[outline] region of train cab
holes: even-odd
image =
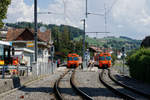
[[[79,55],[78,55],[75,53],[70,53],[72,54],[68,54],[67,59],[67,67],[69,68],[74,67],[74,68],[79,66],[79,61],[80,63],[79,59]]]
[[[102,68],[107,68],[111,67],[111,54],[109,53],[100,53],[99,56],[99,67]]]
[[[12,63],[12,56],[14,53],[13,47],[12,47],[11,43],[3,41],[0,41],[0,66],[7,65],[11,65]]]

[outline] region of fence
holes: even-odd
[[[44,62],[37,62],[37,64],[35,63],[32,64],[32,74],[34,75],[38,75],[36,76],[40,75],[53,74],[57,67],[56,63],[48,62],[50,63]]]
[[[0,69],[1,75],[0,75],[2,79],[6,78],[6,76],[10,78],[12,78],[14,76],[28,76],[29,73],[32,73],[32,75],[36,76],[49,74],[53,74],[55,71],[57,67],[56,63],[39,62],[36,63],[38,64],[34,63],[33,62],[32,66],[0,66]],[[11,72],[15,74],[11,75],[13,74],[10,74],[11,70],[12,71],[16,70],[15,71],[17,72]],[[6,73],[10,73],[7,75],[6,74]]]
[[[31,71],[31,67],[25,66],[0,66],[1,78],[4,79],[6,75],[4,74],[9,73],[7,76],[9,76],[9,79],[10,78],[15,75],[16,76],[24,76],[26,72],[27,77],[30,69]],[[9,74],[10,74],[11,75],[9,75]]]

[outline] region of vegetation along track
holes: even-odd
[[[102,71],[99,76],[99,78],[102,83],[103,85],[104,83],[104,87],[105,86],[116,94],[122,98],[126,100],[145,100],[149,99],[149,98],[142,94],[139,94],[142,92],[137,91],[137,90],[127,86],[119,84],[121,82],[119,82],[112,77],[110,73],[110,69],[108,69],[108,73],[107,75],[106,72],[107,70],[102,70]],[[109,81],[108,80],[111,80],[111,82]],[[107,82],[106,80],[107,79]]]
[[[141,91],[139,91],[135,88],[128,86],[116,80],[111,74],[111,72],[109,68],[108,71],[109,78],[117,84],[125,88],[126,89],[127,89],[133,92],[145,97],[150,99],[150,94],[145,93]]]
[[[87,100],[94,100],[92,98],[82,91],[77,87],[76,87],[74,82],[75,80],[74,81],[75,72],[76,68],[75,71],[74,69],[72,74],[70,78],[70,83],[72,87],[76,92],[76,93],[82,97],[82,99]],[[65,73],[63,74],[65,75],[63,75],[56,81],[54,86],[55,96],[56,96],[58,100],[65,100],[65,98],[63,97],[59,87],[60,82],[66,75],[67,74],[71,71],[72,71],[71,69]]]

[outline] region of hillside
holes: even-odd
[[[42,26],[44,26],[48,29],[51,29],[52,33],[52,37],[54,41],[54,43],[56,47],[56,51],[65,52],[75,51],[71,49],[74,44],[74,49],[77,48],[78,48],[78,50],[76,49],[79,54],[81,54],[82,48],[82,38],[83,30],[70,26],[64,25],[60,25],[60,26],[52,24],[46,25],[47,24],[38,23],[38,28]],[[118,37],[110,36],[112,37],[97,38],[93,38],[86,36],[86,42],[90,45],[92,45],[100,47],[112,47],[114,49],[121,49],[123,46],[126,47],[126,50],[136,49],[140,47],[141,41],[142,40],[135,40],[128,37],[122,36]],[[10,27],[19,28],[34,28],[34,23],[24,22],[20,22],[16,23],[7,23],[6,25]],[[65,49],[65,50],[62,49],[66,48]]]
[[[110,36],[112,37],[97,38],[93,38],[86,36],[86,40],[90,46],[91,45],[92,45],[100,47],[108,47],[106,46],[111,47],[114,49],[120,49],[124,46],[125,46],[127,50],[134,49],[135,49],[139,48],[142,41],[140,40],[131,39],[131,38],[123,36],[118,37]],[[75,40],[78,40],[82,37],[77,37],[79,38],[75,38]]]
[[[38,23],[38,28],[42,27],[40,26],[44,26],[48,29],[51,29],[52,31],[56,29],[58,29],[62,34],[65,28],[67,28],[67,30],[70,34],[70,36],[69,36],[71,40],[76,37],[78,37],[82,35],[83,33],[84,32],[80,29],[72,26],[64,25],[60,25],[50,24],[46,25],[48,24]],[[34,23],[26,22],[19,22],[15,23],[7,23],[5,24],[9,27],[18,28],[34,28]]]
[[[58,25],[60,26],[52,24],[46,25],[47,24],[38,23],[38,28],[42,27],[40,26],[45,26],[46,28],[51,30],[52,39],[54,43],[53,43],[55,47],[55,55],[56,59],[58,58],[63,59],[61,58],[66,58],[68,54],[68,53],[72,52],[76,52],[77,54],[82,55],[82,40],[78,41],[74,41],[73,38],[75,38],[80,37],[83,33],[84,32],[80,29],[75,27],[64,25]],[[34,23],[24,22],[20,22],[16,23],[9,23],[5,24],[9,27],[18,28],[34,28]]]

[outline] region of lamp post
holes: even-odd
[[[35,58],[34,60],[36,64],[37,62],[37,54],[38,56],[37,47],[37,28],[38,30],[37,21],[37,0],[34,0],[34,42],[35,40],[34,44],[35,46],[34,45],[35,49],[34,47],[35,51],[35,57],[34,55]]]

